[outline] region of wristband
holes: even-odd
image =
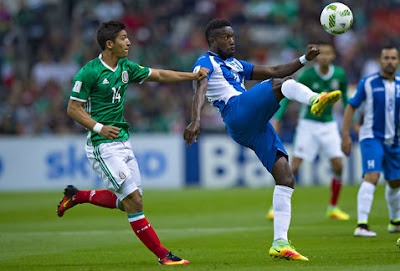
[[[100,134],[101,130],[102,129],[104,125],[100,123],[96,123],[93,128],[92,131],[97,133]]]
[[[303,55],[300,57],[299,58],[300,63],[304,65],[308,60],[306,59],[305,55]]]

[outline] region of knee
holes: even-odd
[[[136,213],[141,212],[143,211],[143,207],[142,198],[134,194],[130,194],[122,201],[124,208],[127,213]]]
[[[295,180],[294,177],[292,173],[288,174],[288,175],[278,179],[276,179],[276,185],[281,185],[286,186],[291,188],[295,188],[294,187]]]

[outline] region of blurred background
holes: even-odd
[[[320,12],[329,1],[302,0],[168,0],[2,0],[0,4],[0,115],[0,188],[2,175],[9,167],[5,161],[16,149],[7,149],[12,141],[27,137],[56,139],[60,137],[72,138],[75,134],[84,139],[84,130],[66,115],[66,109],[72,85],[72,79],[81,67],[101,53],[95,38],[97,28],[101,22],[113,19],[120,20],[125,23],[132,45],[129,59],[143,66],[186,71],[190,71],[198,56],[206,52],[208,48],[204,38],[204,27],[212,18],[224,18],[230,20],[236,33],[237,57],[255,64],[274,65],[290,61],[303,54],[308,43],[320,40],[329,40],[335,45],[337,53],[335,63],[346,70],[351,94],[361,77],[380,70],[376,61],[381,45],[389,43],[400,44],[400,0],[370,1],[366,0],[342,1],[352,9],[354,16],[354,26],[346,33],[339,36],[331,36],[324,32],[319,22]],[[130,85],[125,98],[125,118],[132,126],[133,137],[151,135],[178,138],[183,148],[182,132],[189,121],[193,91],[190,83],[171,84],[145,83]],[[216,109],[206,106],[203,111],[202,122],[202,136],[209,134],[226,135],[225,128]],[[291,103],[282,122],[281,135],[284,142],[291,144],[297,119],[297,103]],[[201,182],[201,169],[188,165],[187,158],[183,158],[182,175],[186,182]],[[339,122],[343,112],[339,105],[335,112]],[[240,148],[238,152],[239,162],[244,160],[244,151]],[[47,164],[54,162],[47,153],[43,158]],[[185,148],[183,156],[190,157],[194,152]],[[55,173],[69,172],[64,166]],[[28,147],[22,151],[29,152],[30,143],[23,141]],[[223,169],[215,172],[221,175],[227,173]],[[195,161],[201,164],[201,159],[195,155]],[[14,174],[17,167],[8,170]],[[353,174],[352,181],[360,177]],[[245,182],[244,176],[237,184]],[[52,174],[43,173],[48,179]],[[22,146],[17,140],[16,146]]]

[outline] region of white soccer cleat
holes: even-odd
[[[359,237],[376,237],[376,232],[370,231],[370,230],[359,227],[357,227],[354,232],[354,236]]]

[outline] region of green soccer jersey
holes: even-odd
[[[77,74],[74,78],[73,87],[71,93],[70,99],[76,100],[81,102],[85,102],[85,110],[94,120],[105,125],[111,125],[121,129],[117,139],[113,140],[109,140],[94,132],[88,130],[87,139],[87,145],[97,145],[104,142],[121,141],[129,138],[129,125],[124,118],[124,110],[123,105],[126,91],[128,84],[135,82],[142,83],[150,74],[150,69],[139,65],[124,58],[119,60],[117,67],[113,69],[103,62],[100,56],[87,63]]]
[[[322,74],[319,70],[318,65],[306,70],[298,77],[297,81],[307,86],[312,90],[317,93],[326,92],[330,92],[336,90],[342,90],[342,98],[343,106],[346,107],[348,99],[347,94],[347,81],[345,73],[343,69],[337,66],[331,65],[327,74]],[[321,115],[322,116],[318,116],[314,115],[310,112],[311,106],[302,105],[299,116],[299,118],[323,122],[333,121],[332,110],[333,112],[333,105],[327,106]],[[275,115],[276,119],[281,119],[283,116],[289,101],[286,97],[285,99],[281,101],[281,107]]]

